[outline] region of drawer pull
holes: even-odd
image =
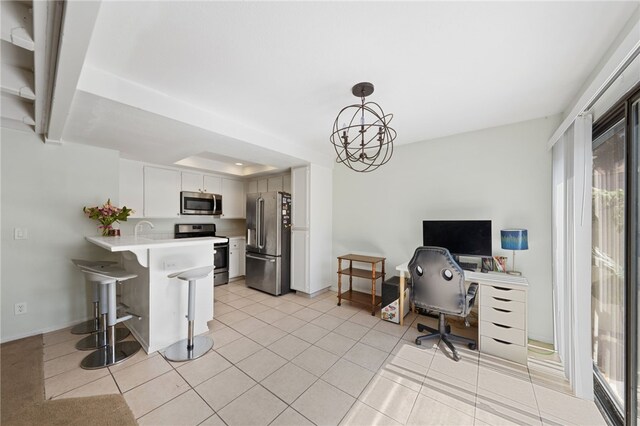
[[[493,307],[494,310],[505,313],[511,313],[512,311],[504,309],[497,308]]]
[[[512,291],[510,290],[512,289],[503,287],[497,286],[491,286],[494,288],[498,290],[505,291]]]
[[[494,338],[491,338],[495,341],[499,343],[505,344],[507,345],[511,345],[512,343],[502,340]]]
[[[494,295],[493,299],[498,301],[505,302],[512,302],[510,301],[512,300],[503,298],[495,297]]]
[[[511,327],[506,325],[500,324],[493,322],[492,323],[492,324],[498,327],[509,329],[513,328]]]

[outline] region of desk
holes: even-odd
[[[488,273],[474,272],[464,270],[465,280],[479,283],[476,301],[479,316],[478,331],[478,347],[481,352],[487,353],[523,364],[527,364],[527,339],[528,335],[527,318],[528,283],[527,278],[501,273]],[[405,278],[408,274],[408,262],[398,265],[395,269],[400,272],[400,298],[399,313],[402,326]]]
[[[348,300],[355,303],[366,304],[370,301],[371,311],[371,316],[375,315],[376,306],[381,303],[381,297],[376,295],[376,280],[381,277],[384,282],[385,270],[385,258],[352,254],[338,256],[338,306],[340,306],[342,299]],[[371,279],[371,295],[352,290],[352,280],[353,276],[369,279]],[[342,285],[342,275],[349,275],[349,290],[343,293],[341,289]],[[372,266],[370,270],[365,269],[353,268],[353,261],[363,263],[368,263]],[[349,267],[343,269],[342,264],[343,261],[349,261]],[[381,262],[381,270],[377,270],[376,265]]]

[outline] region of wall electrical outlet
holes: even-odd
[[[19,302],[14,305],[14,315],[19,315],[28,313],[27,312],[27,303],[25,302]]]
[[[163,265],[164,270],[172,270],[177,268],[177,262],[175,261],[165,261],[164,260]]]

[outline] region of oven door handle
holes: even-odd
[[[275,259],[271,259],[259,257],[253,256],[247,254],[246,257],[249,258],[257,260],[265,261],[267,262],[274,263],[275,261]]]

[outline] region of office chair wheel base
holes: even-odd
[[[475,350],[477,349],[477,345],[474,343],[469,343],[468,346],[470,350]]]
[[[419,338],[416,338],[415,343],[417,345],[421,345],[422,342],[421,341]]]
[[[417,327],[418,332],[423,332],[425,329],[423,325],[422,324],[418,324]]]

